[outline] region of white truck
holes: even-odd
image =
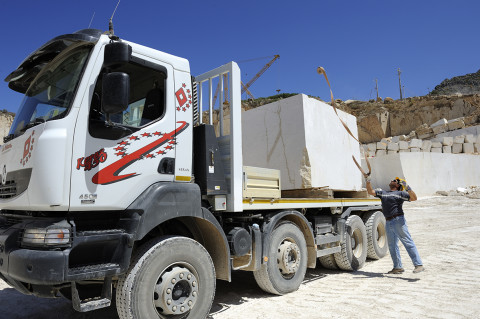
[[[378,259],[386,254],[385,220],[378,200],[369,198],[281,198],[279,182],[272,170],[243,166],[242,153],[240,69],[234,62],[193,78],[187,60],[90,29],[55,37],[28,56],[6,79],[11,89],[26,94],[0,151],[0,278],[22,293],[49,298],[62,296],[71,299],[74,309],[83,312],[109,306],[114,297],[120,318],[202,318],[208,316],[215,293],[216,279],[230,281],[232,270],[252,271],[260,289],[273,294],[286,294],[298,289],[308,268],[315,268],[318,260],[324,267],[356,270],[363,265],[367,257]],[[210,124],[202,123],[202,100],[212,101],[212,82],[215,78],[228,80],[230,117],[229,134],[216,134],[211,123],[213,111],[209,104]],[[220,126],[223,133],[223,115],[220,113]],[[201,94],[204,86],[210,88]]]

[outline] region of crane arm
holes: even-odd
[[[270,67],[280,56],[279,55],[275,55],[273,59],[264,66],[248,83],[242,87],[242,94],[246,92],[251,85]]]

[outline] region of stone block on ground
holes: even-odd
[[[410,152],[420,152],[421,149],[416,147],[411,147],[410,150]]]
[[[433,136],[433,130],[426,124],[422,124],[422,125],[416,128],[415,130],[416,134],[419,139],[429,138]]]
[[[440,147],[433,147],[429,150],[432,152],[437,153],[442,153],[442,148]]]
[[[387,150],[387,155],[399,153],[398,152],[397,150]]]
[[[376,156],[379,157],[377,156],[382,156],[386,155],[386,150],[382,149],[380,149],[376,151]]]
[[[457,154],[462,153],[463,149],[463,143],[454,143],[452,146],[452,152],[453,154]]]
[[[367,149],[368,151],[372,151],[375,152],[376,150],[376,143],[371,143],[367,144]]]
[[[442,151],[443,149],[443,153],[452,153],[452,146],[443,146]]]
[[[443,118],[438,121],[430,125],[431,128],[439,126],[445,125],[449,122],[444,118]]]
[[[422,145],[421,150],[425,152],[430,152],[431,146],[432,148],[432,142],[428,140],[424,140],[422,143]]]
[[[390,143],[392,138],[390,137],[386,137],[388,138],[382,138],[380,142],[388,144],[389,143]]]
[[[474,152],[476,153],[480,153],[480,143],[475,143],[474,146]]]
[[[455,136],[453,142],[455,144],[461,144],[465,142],[465,136],[461,135],[459,136]]]
[[[399,146],[398,143],[388,143],[387,146],[387,150],[390,151],[395,151],[395,152],[399,150]]]
[[[410,141],[409,148],[419,148],[419,150],[422,146],[422,140],[418,139],[413,139]]]
[[[399,153],[410,152],[410,149],[401,149],[400,148]]]
[[[432,148],[441,148],[443,146],[441,142],[432,142]]]
[[[401,150],[405,150],[409,149],[409,143],[406,141],[399,141],[399,149]]]
[[[433,127],[432,128],[433,134],[437,135],[438,134],[446,132],[448,129],[448,128],[447,124],[443,124],[445,125],[440,125]]]
[[[452,146],[453,144],[453,137],[443,137],[442,142],[443,146]]]
[[[474,148],[473,143],[464,143],[463,146],[463,153],[468,154],[473,154],[474,152]]]
[[[464,143],[476,143],[476,139],[478,138],[472,134],[467,134],[466,136],[465,134],[465,139]]]
[[[449,121],[448,120],[447,126],[448,124],[448,130],[450,131],[463,128],[465,127],[465,125],[463,117],[461,118],[453,119]]]
[[[377,142],[376,145],[376,149],[379,150],[386,150],[387,146],[387,144],[382,142]]]

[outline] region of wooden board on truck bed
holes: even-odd
[[[318,188],[297,189],[291,190],[282,190],[282,198],[323,198],[327,199],[340,198],[368,198],[368,194],[366,190],[355,191],[347,190],[335,190],[322,187]]]

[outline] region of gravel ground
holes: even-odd
[[[389,255],[378,261],[370,261],[360,270],[356,272],[331,271],[320,268],[308,270],[305,280],[298,291],[284,296],[274,296],[264,293],[257,287],[252,274],[248,272],[235,272],[231,283],[217,281],[217,292],[209,319],[262,318],[262,319],[303,318],[477,318],[480,311],[478,296],[480,282],[480,199],[461,197],[429,197],[404,205],[408,225],[426,268],[424,273],[412,274],[413,267],[405,250],[401,245],[402,258],[406,273],[399,275],[386,275],[393,266]],[[73,310],[69,302],[62,299],[42,299],[20,294],[0,280],[0,318],[103,318],[118,318],[114,309],[103,309],[88,313],[78,313]]]

